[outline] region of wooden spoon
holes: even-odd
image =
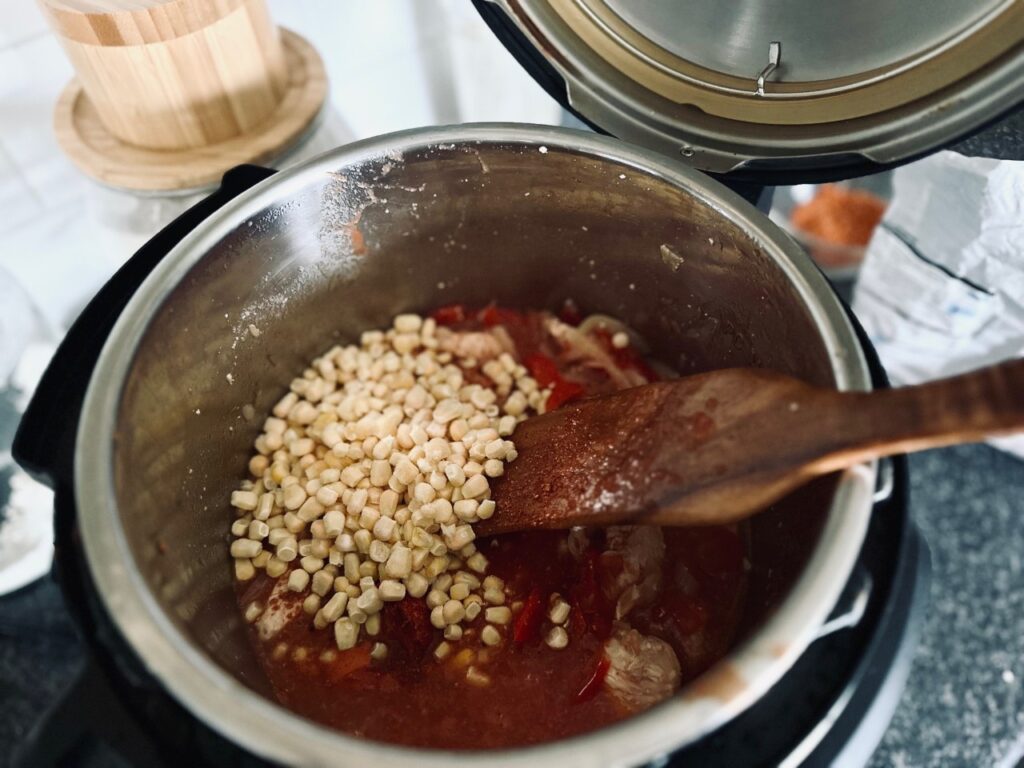
[[[474,526],[479,536],[528,529],[564,529],[572,526],[646,523],[676,526],[726,523],[748,517],[815,477],[882,456],[983,439],[1024,429],[1024,360],[1019,360],[919,386],[866,392],[844,392],[815,387],[774,371],[751,369],[722,370],[671,381],[659,382],[581,401],[520,423],[513,437],[519,455],[491,485],[498,513]]]

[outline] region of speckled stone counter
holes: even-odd
[[[1024,160],[1024,110],[1018,110],[973,136],[949,147],[953,150],[969,156],[987,157],[999,159],[1016,160]]]
[[[933,578],[927,620],[906,690],[891,725],[870,765],[879,767],[924,766],[1018,766],[1024,753],[1024,462],[985,446],[966,446],[911,456],[911,506],[916,520],[931,549]]]

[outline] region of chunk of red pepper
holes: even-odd
[[[570,623],[570,635],[581,636],[588,631],[588,623],[582,609],[577,604],[571,608]]]
[[[634,370],[641,374],[649,382],[659,381],[661,377],[646,361],[642,355],[633,347],[616,348],[612,342],[612,335],[606,328],[597,328],[592,332],[602,343],[602,345],[611,356],[618,367],[625,370]]]
[[[538,383],[541,388],[546,388],[551,387],[563,379],[562,378],[554,361],[549,357],[541,353],[536,353],[526,357],[525,364],[531,375]]]
[[[488,305],[479,312],[479,319],[487,326],[492,326],[500,324],[500,318],[499,311],[496,305],[492,303]]]
[[[439,326],[449,326],[459,324],[465,322],[468,316],[464,305],[460,304],[453,304],[440,307],[432,312],[431,316]]]
[[[583,624],[584,629],[602,638],[608,637],[611,632],[612,607],[606,599],[600,585],[601,555],[599,549],[593,547],[585,551],[578,583],[571,589],[572,601],[579,612],[579,619]]]
[[[548,397],[546,404],[546,411],[552,411],[567,403],[582,397],[584,393],[584,389],[582,385],[568,380],[562,379],[556,383]]]
[[[537,636],[543,617],[541,589],[534,587],[524,604],[523,608],[517,617],[513,629],[513,637],[515,645],[519,647],[532,640]]]
[[[552,358],[540,353],[536,353],[526,358],[525,364],[532,376],[542,388],[552,388],[546,403],[546,410],[551,411],[566,403],[584,396],[584,389],[581,384],[563,378]]]
[[[578,307],[571,299],[567,299],[564,303],[562,308],[559,313],[559,319],[566,324],[574,326],[579,326],[583,319]]]
[[[610,668],[610,661],[606,655],[602,652],[592,675],[577,693],[574,699],[576,703],[581,703],[592,698],[598,693],[602,686]]]
[[[507,326],[521,324],[525,322],[525,316],[519,312],[501,307],[492,302],[479,312],[478,318],[485,326],[490,327],[501,325]]]

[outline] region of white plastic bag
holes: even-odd
[[[942,152],[898,169],[893,176],[893,199],[869,246],[854,297],[853,308],[875,346],[894,385],[904,385],[947,376],[1024,355],[1024,162],[968,158],[952,152]],[[992,441],[997,446],[1024,457],[1024,436]]]

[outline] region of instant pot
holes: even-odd
[[[751,521],[752,570],[741,642],[727,657],[672,700],[628,721],[580,737],[526,749],[478,754],[413,750],[356,739],[306,721],[275,704],[254,657],[235,598],[226,541],[230,512],[223,502],[240,476],[263,418],[303,362],[323,348],[385,323],[396,313],[455,302],[555,308],[571,296],[584,312],[600,310],[625,320],[650,342],[654,355],[684,373],[738,365],[760,365],[847,390],[873,386],[868,344],[806,255],[748,203],[699,172],[618,140],[561,128],[483,125],[417,130],[360,142],[279,174],[246,167],[229,173],[222,189],[155,238],[112,279],[71,330],[35,395],[16,438],[18,460],[56,487],[60,561],[70,600],[112,676],[169,693],[199,722],[261,758],[306,765],[371,759],[388,765],[494,762],[593,765],[651,760],[700,748],[726,731],[784,691],[794,667],[833,635],[840,644],[862,630],[873,599],[881,622],[898,568],[913,568],[913,536],[897,489],[891,515],[873,509],[879,472],[873,463],[812,484]],[[872,526],[887,526],[877,544],[897,548],[871,572],[860,565]],[[808,708],[806,684],[792,687],[786,712]],[[824,707],[835,718],[848,704],[842,696]],[[755,744],[776,730],[753,728]],[[163,717],[145,728],[159,738]],[[825,736],[810,728],[799,743]],[[136,718],[147,711],[143,703],[129,708]],[[902,490],[903,468],[891,469]]]
[[[685,60],[667,47],[675,18],[668,3],[645,3],[646,21],[623,3],[569,2],[478,3],[481,13],[542,84],[593,127],[643,145],[562,129],[508,125],[463,126],[407,132],[356,143],[279,174],[250,166],[228,172],[220,189],[161,232],[133,257],[87,307],[62,344],[18,430],[15,458],[56,490],[57,574],[91,652],[91,665],[20,755],[24,764],[55,762],[97,731],[140,763],[258,764],[264,761],[315,764],[368,760],[381,764],[515,763],[733,765],[859,764],[865,762],[889,721],[907,674],[926,593],[927,553],[908,515],[906,465],[902,459],[859,467],[801,491],[752,521],[753,592],[741,641],[728,657],[670,702],[616,726],[555,744],[483,754],[411,750],[354,739],[308,722],[275,705],[254,662],[234,600],[225,541],[230,514],[223,500],[240,475],[260,418],[307,358],[401,312],[455,302],[550,306],[572,296],[584,309],[618,315],[650,340],[656,355],[685,373],[732,365],[761,365],[848,390],[887,385],[869,342],[804,253],[752,206],[701,171],[709,171],[751,198],[762,184],[840,177],[896,164],[945,144],[997,117],[1021,95],[1020,3],[1001,4],[949,18],[954,34],[933,24],[923,33],[932,53],[881,63],[894,52],[868,51],[846,71],[810,69],[793,42],[768,40],[767,61],[749,82],[738,74],[761,44],[731,31],[721,49],[686,43],[692,58],[674,75],[666,63]],[[965,63],[956,54],[1009,29],[1017,38]]]

